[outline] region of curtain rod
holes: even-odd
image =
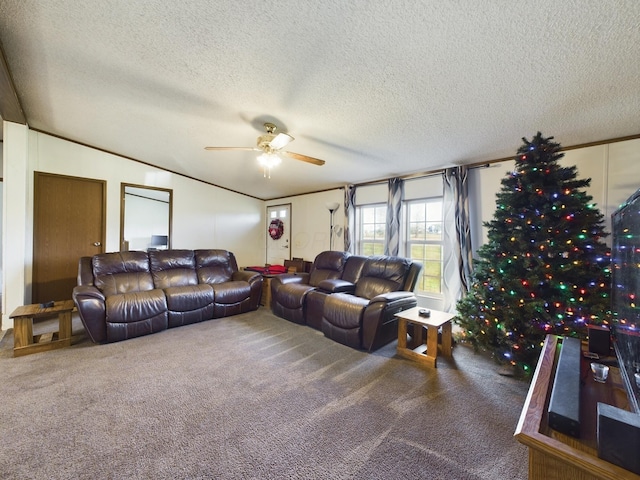
[[[409,180],[425,178],[440,175],[447,169],[445,168],[435,170],[405,175],[396,177],[405,180]],[[368,186],[387,183],[389,179],[395,177],[390,177],[388,178],[355,184],[351,184],[355,187]],[[496,160],[488,162],[487,161],[466,166],[468,169],[487,168],[491,166],[489,164],[499,162],[505,160]],[[451,168],[463,165],[456,165],[448,168]]]

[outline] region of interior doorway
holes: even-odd
[[[282,229],[281,235],[269,233],[267,235],[266,258],[266,263],[273,265],[283,265],[285,260],[291,260],[291,204],[267,206],[267,224],[269,228],[272,225],[281,225]],[[270,232],[273,230],[270,228]]]
[[[71,299],[72,291],[77,283],[78,262],[81,256],[91,256],[104,252],[105,232],[105,207],[106,181],[35,172],[34,185],[34,217],[33,278],[32,303]]]

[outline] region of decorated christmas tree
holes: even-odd
[[[607,324],[610,306],[609,295],[610,289],[609,250],[604,241],[603,216],[583,189],[589,186],[591,179],[577,180],[576,167],[562,167],[557,163],[563,156],[559,144],[552,142],[553,137],[545,138],[539,132],[530,142],[523,138],[524,144],[519,148],[513,172],[504,177],[496,201],[497,207],[493,220],[484,223],[488,230],[488,241],[479,248],[474,264],[472,286],[468,294],[458,302],[456,322],[462,327],[461,340],[470,342],[477,348],[490,351],[498,361],[513,365],[518,373],[528,374],[534,368],[546,334],[586,338],[588,324]]]

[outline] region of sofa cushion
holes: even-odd
[[[319,253],[314,262],[310,273],[309,284],[313,287],[317,287],[321,281],[334,278],[341,278],[347,259],[349,255],[347,252],[329,251]]]
[[[324,302],[323,318],[331,324],[337,327],[345,329],[360,328],[362,316],[364,310],[369,303],[367,299],[344,293],[337,293],[328,296]]]
[[[149,252],[149,257],[150,267],[155,287],[162,289],[179,286],[194,285],[198,283],[196,272],[195,256],[193,250],[158,250]]]
[[[347,258],[341,279],[355,284],[360,279],[365,264],[367,263],[368,257],[364,256],[351,255]]]
[[[167,304],[163,290],[154,290],[139,292],[130,292],[119,294],[111,295],[106,298],[106,321],[117,323],[128,323],[141,321],[151,319],[164,313],[166,319]]]
[[[356,284],[355,296],[370,299],[380,294],[399,290],[403,287],[406,275],[411,265],[410,260],[398,257],[393,257],[380,256],[376,257],[370,257],[363,267],[362,275]]]
[[[213,318],[214,314],[214,293],[212,287],[206,284],[197,284],[184,286],[170,287],[164,290],[167,301],[168,311],[169,316],[168,320],[170,328],[188,324],[194,323]]]
[[[250,297],[251,287],[249,283],[244,281],[229,281],[224,283],[220,283],[212,285],[214,293],[214,301],[216,305],[225,304],[235,304],[246,300]]]
[[[232,253],[225,250],[215,249],[207,250],[195,250],[195,257],[198,281],[199,283],[214,284],[218,284],[231,281],[234,272],[238,270],[235,257]]]
[[[189,285],[185,286],[171,287],[164,289],[168,310],[176,312],[182,312],[194,310],[206,307],[213,304],[214,300],[214,293],[211,285],[201,284]]]
[[[94,285],[106,296],[132,292],[139,292],[152,290],[155,289],[149,267],[149,263],[147,253],[143,252],[132,251],[130,252],[121,252],[107,253],[95,255],[92,259],[92,264],[94,276]]]

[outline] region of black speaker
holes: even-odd
[[[608,327],[595,325],[588,325],[588,348],[589,352],[607,356],[610,354],[610,331]]]
[[[581,351],[581,342],[578,338],[568,337],[562,337],[562,342],[548,408],[548,425],[555,430],[579,438],[580,434],[580,373]]]
[[[640,474],[640,419],[640,415],[602,403],[597,403],[597,440],[598,456],[603,459],[635,473]]]

